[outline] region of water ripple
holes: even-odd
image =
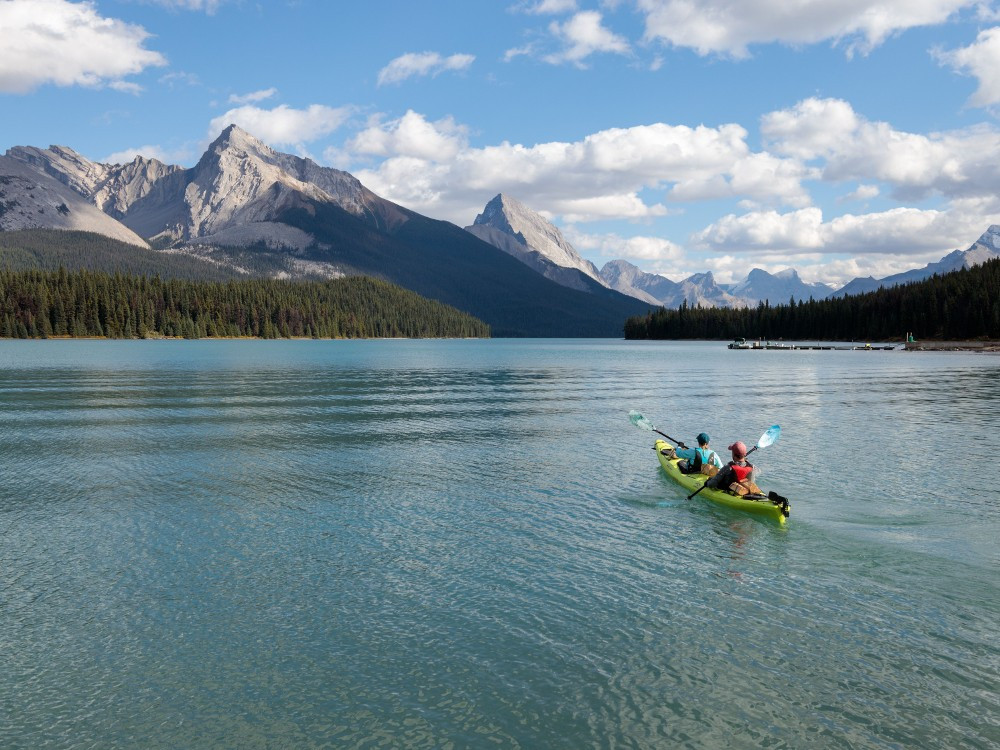
[[[999,495],[941,447],[989,446],[1000,410],[997,358],[824,352],[730,353],[711,344],[496,342],[98,342],[0,342],[0,616],[4,624],[4,747],[612,747],[996,747],[1000,653],[996,644]],[[717,447],[738,436],[750,443],[770,423],[782,423],[782,441],[757,455],[767,483],[793,499],[793,519],[783,528],[696,500],[691,501],[657,469],[649,437],[624,419],[634,407],[682,439],[707,429]]]

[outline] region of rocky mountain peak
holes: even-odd
[[[275,151],[260,140],[235,124],[229,124],[209,146],[204,156],[208,157],[212,154],[222,154],[228,152],[234,152],[268,161],[273,161],[277,155]]]
[[[1000,225],[994,224],[989,227],[980,237],[970,250],[978,246],[989,248],[995,252],[1000,254]]]
[[[528,216],[531,211],[525,205],[514,199],[499,193],[486,204],[482,213],[477,215],[473,223],[476,226],[490,226],[513,235],[519,234],[510,223],[510,216]]]
[[[370,193],[352,174],[320,166],[310,160],[277,151],[235,124],[227,126],[211,144],[193,168],[167,165],[157,160],[138,156],[125,164],[105,164],[91,161],[63,145],[48,148],[16,147],[8,151],[9,158],[57,180],[142,237],[171,242],[199,239],[223,244],[233,237],[220,237],[220,232],[238,231],[240,243],[252,242],[253,227],[259,224],[261,236],[269,242],[275,237],[272,223],[288,209],[303,206],[310,201],[333,204],[381,228],[391,230],[408,221],[407,211]],[[293,232],[295,239],[289,246],[302,247],[302,232]]]
[[[286,206],[292,193],[316,201],[335,204],[355,215],[366,215],[390,229],[406,221],[405,214],[393,205],[379,199],[367,190],[353,175],[336,169],[321,167],[311,160],[277,151],[235,124],[231,124],[212,142],[193,171],[191,182],[209,190],[218,198],[209,214],[221,207],[227,224],[235,217],[233,200],[242,205],[255,201],[266,194]],[[188,200],[197,202],[198,196],[189,193]]]
[[[491,238],[490,229],[512,238],[528,252],[538,253],[548,261],[558,266],[575,269],[583,273],[603,286],[608,286],[594,264],[582,258],[556,227],[542,216],[519,201],[501,192],[487,203],[482,213],[477,216],[472,226],[466,227],[469,231],[499,247],[503,244]],[[505,246],[500,248],[510,252]]]

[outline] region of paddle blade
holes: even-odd
[[[779,425],[773,425],[762,435],[757,444],[757,448],[765,448],[776,442],[779,438],[781,433],[781,429]]]
[[[639,412],[635,410],[631,410],[629,413],[629,418],[632,424],[635,426],[648,431],[654,431],[654,425]]]

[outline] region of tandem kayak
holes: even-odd
[[[698,496],[729,507],[765,516],[783,523],[790,512],[787,500],[771,492],[768,497],[757,499],[750,499],[732,494],[727,491],[713,488],[707,488],[700,491]],[[667,475],[690,493],[700,489],[707,477],[700,474],[682,474],[678,467],[679,458],[669,459],[662,451],[674,447],[659,438],[654,445],[660,464]]]

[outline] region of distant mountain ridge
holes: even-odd
[[[0,232],[44,228],[93,232],[134,246],[149,247],[144,239],[112,217],[107,215],[85,197],[46,172],[40,172],[31,165],[7,156],[0,156]]]
[[[679,282],[645,272],[624,260],[609,261],[601,270],[580,256],[556,226],[516,199],[501,193],[489,201],[482,212],[466,230],[511,255],[544,276],[564,286],[587,291],[594,291],[594,282],[650,304],[678,307],[683,303],[712,307],[747,307],[766,299],[775,302],[812,296],[825,297],[832,289],[823,284],[805,284],[792,268],[774,275],[755,268],[748,277],[736,285],[719,285],[711,273],[695,274]]]
[[[676,308],[685,303],[690,306],[739,308],[756,306],[765,301],[773,305],[786,303],[790,300],[803,301],[872,291],[881,287],[921,280],[933,275],[973,266],[1000,255],[1000,225],[993,225],[966,251],[954,251],[935,264],[881,279],[856,279],[839,289],[827,284],[803,282],[794,268],[788,268],[773,274],[759,268],[753,268],[743,280],[730,284],[718,284],[711,272],[695,274],[679,282],[644,271],[625,260],[611,260],[599,270],[577,253],[555,226],[517,200],[499,193],[466,230],[512,255],[539,273],[564,286],[586,290],[592,288],[592,282],[581,276],[596,277],[604,285],[621,293],[654,305]]]
[[[902,284],[925,280],[936,274],[944,274],[964,268],[971,268],[993,258],[1000,257],[1000,225],[991,225],[977,241],[965,251],[955,250],[945,256],[939,261],[929,264],[922,268],[895,274],[881,279],[869,278],[856,278],[830,295],[836,297],[865,293],[884,287],[888,288]]]
[[[654,304],[677,309],[683,302],[690,306],[715,307],[745,307],[750,305],[750,301],[733,295],[724,287],[716,282],[711,272],[695,274],[679,282],[675,282],[662,276],[645,272],[625,260],[613,260],[602,266],[601,274],[611,287]]]
[[[580,256],[557,227],[519,201],[504,194],[499,194],[486,204],[484,210],[466,230],[516,258],[537,272],[563,286],[599,294],[604,287],[654,305],[679,306],[683,300],[691,305],[714,306],[745,306],[748,302],[734,296],[716,283],[712,274],[697,274],[681,282],[673,282],[663,277],[645,273],[625,261],[613,261],[600,270],[593,264]]]
[[[758,268],[753,268],[745,279],[728,287],[729,292],[739,298],[746,299],[754,304],[767,300],[771,303],[786,302],[792,298],[796,300],[823,299],[830,295],[834,288],[823,283],[807,283],[801,280],[796,270],[791,268],[772,274]]]

